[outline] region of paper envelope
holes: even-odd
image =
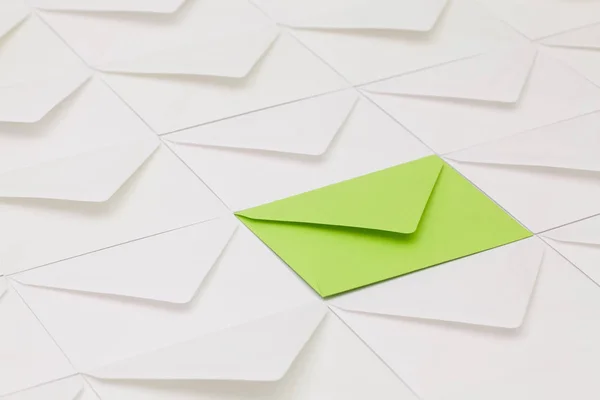
[[[314,399],[355,400],[370,398],[389,400],[417,400],[407,387],[334,315],[328,312],[326,307],[318,302],[298,308],[290,309],[183,342],[142,355],[120,361],[88,373],[90,382],[104,400],[157,400],[167,398],[177,400],[259,399],[264,400],[310,400]]]
[[[526,130],[546,125],[600,109],[600,89],[565,65],[543,51],[529,45],[490,53],[446,64],[363,87],[374,100],[391,114],[410,131],[419,137],[438,153],[447,153]]]
[[[43,17],[88,64],[105,73],[104,78],[117,93],[157,132],[161,134],[327,92],[347,86],[346,82],[295,39],[285,33],[279,34],[277,27],[256,8],[244,0],[190,0],[161,4],[144,0],[106,3],[101,0],[81,2],[58,0],[33,0],[44,10]]]
[[[427,148],[369,101],[359,97],[355,90],[346,90],[284,105],[183,131],[166,136],[168,142],[174,150],[232,210],[239,210],[291,196],[431,154]]]
[[[1,267],[5,274],[16,272],[212,218],[227,212],[219,200],[166,148],[160,145],[158,139],[114,94],[104,83],[94,79],[59,103],[39,121],[32,123],[16,123],[0,122],[0,244]]]
[[[588,115],[522,133],[500,140],[447,155],[449,162],[499,204],[531,230],[537,233],[600,213],[600,160],[597,153],[600,148],[600,113],[596,112]]]
[[[598,24],[572,31],[550,37],[541,41],[540,43],[551,47],[551,53],[562,60],[597,85],[600,85],[600,20]]]
[[[532,235],[471,184],[435,155],[237,213],[241,220],[316,291],[323,297],[337,294],[472,254],[527,237]]]
[[[596,216],[591,218],[565,226],[549,231],[545,232],[540,236],[560,253],[572,262],[578,268],[584,272],[589,277],[600,285],[600,216]]]
[[[69,377],[31,388],[26,390],[20,391],[11,395],[4,396],[0,396],[0,400],[100,400],[81,376],[75,375]]]
[[[75,373],[68,361],[39,322],[4,277],[0,276],[0,339],[0,397],[4,400],[2,396],[73,374]]]
[[[518,400],[545,399],[588,398],[600,390],[595,370],[600,354],[597,344],[600,326],[597,316],[600,305],[600,292],[596,285],[555,252],[535,238],[531,238],[387,282],[334,299],[330,303],[338,314],[421,398],[431,400],[463,399]]]
[[[19,5],[11,0],[0,5],[0,57],[0,121],[9,122],[32,123],[38,121],[56,105],[83,83],[89,77],[89,71],[73,52],[37,17],[21,13],[22,9],[11,9],[11,4]]]
[[[315,300],[315,294],[284,267],[276,257],[250,233],[234,218],[228,217],[224,219],[217,219],[132,242],[12,276],[18,290],[69,358],[79,372],[92,370],[101,366],[212,332]]]
[[[600,21],[600,1],[595,0],[480,0],[487,7],[499,18],[506,22],[531,39],[535,40],[589,25]]]
[[[507,25],[494,17],[476,1],[468,0],[255,0],[253,1],[277,22],[292,28],[294,35],[323,58],[328,63],[354,84],[360,84],[471,56],[513,43],[521,43],[524,39]]]

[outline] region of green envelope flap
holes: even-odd
[[[442,160],[434,155],[373,173],[253,208],[238,213],[236,215],[256,220],[288,222],[356,228],[406,234],[410,234],[416,231],[444,164]]]

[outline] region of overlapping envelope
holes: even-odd
[[[481,0],[496,16],[509,24],[532,40],[536,40],[600,22],[600,1],[594,0]]]
[[[598,151],[600,147],[600,113],[596,112],[591,114],[515,135],[507,138],[454,153],[446,156],[450,163],[532,231],[537,233],[600,213],[600,160]]]
[[[34,267],[208,219],[226,212],[219,200],[170,152],[105,84],[95,78],[70,93],[64,93],[64,88],[60,86],[61,95],[54,98],[52,106],[45,104],[36,111],[47,111],[25,123],[12,123],[7,121],[19,120],[20,112],[0,123],[0,241],[0,266],[6,274]],[[36,104],[38,90],[49,94],[53,88],[35,83],[25,91],[25,97],[30,99],[29,105]]]
[[[94,392],[80,375],[74,375],[69,377],[58,380],[18,392],[5,396],[0,396],[0,400],[99,400]]]
[[[600,16],[597,24],[550,37],[539,42],[545,45],[550,46],[552,54],[558,57],[577,71],[599,86],[600,84]]]
[[[591,218],[565,226],[549,231],[545,232],[540,236],[560,253],[567,258],[577,267],[597,283],[600,284],[600,216],[596,216]]]
[[[594,372],[600,355],[597,338],[600,333],[600,323],[597,317],[600,304],[600,292],[595,284],[537,238],[531,238],[416,273],[335,298],[330,303],[335,311],[422,399],[435,400],[459,399],[466,400],[540,399],[559,400],[570,398],[589,398],[600,391],[600,385]]]
[[[165,137],[172,148],[232,210],[241,210],[308,191],[389,167],[431,154],[428,149],[370,102],[362,98],[353,90],[346,90],[284,105],[171,134]]]
[[[342,323],[320,303],[287,310],[239,325],[233,325],[224,330],[159,349],[143,355],[123,360],[88,373],[91,384],[104,400],[157,400],[167,398],[177,400],[258,399],[264,400],[303,399],[359,400],[372,397],[385,400],[417,400],[407,387]]]
[[[135,241],[18,274],[13,275],[14,285],[74,365],[78,372],[94,370],[102,366],[213,332],[313,301],[316,295],[300,281],[263,245],[233,217],[209,221]]]
[[[529,232],[449,166],[435,155],[278,201],[239,212],[237,216],[320,295],[326,297],[429,267],[531,236]]]
[[[349,0],[255,0],[253,1],[277,22],[290,27],[298,38],[354,84],[360,84],[471,56],[510,44],[524,42],[522,38],[507,25],[494,17],[476,1],[468,0]]]
[[[4,400],[2,396],[60,378],[74,374],[72,367],[40,323],[4,278],[0,275],[0,398]],[[8,399],[13,400],[10,396]]]
[[[158,133],[165,133],[331,91],[347,86],[346,82],[290,35],[283,33],[256,8],[244,0],[192,0],[162,3],[143,0],[130,0],[126,2],[91,0],[80,2],[65,0],[33,0],[33,4],[43,9],[42,16],[87,63],[98,70],[105,72],[104,78],[117,93]]]
[[[380,105],[389,112],[408,129],[439,153],[447,153],[516,133],[550,124],[600,109],[600,89],[543,49],[538,50],[533,46],[527,45],[486,54],[438,66],[365,86],[364,90]]]

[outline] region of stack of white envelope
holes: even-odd
[[[600,360],[600,41],[600,0],[0,0],[0,400],[532,400],[597,399],[600,395],[597,373]],[[323,299],[232,213],[304,193],[424,158],[437,156],[497,204],[499,213],[509,214],[529,238]],[[384,196],[366,189],[354,197]],[[408,235],[388,233],[396,240],[409,240]],[[360,203],[348,198],[339,208]]]

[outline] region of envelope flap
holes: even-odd
[[[594,217],[579,222],[568,225],[549,231],[543,233],[542,236],[546,238],[561,242],[572,243],[585,244],[589,245],[600,246],[600,217]]]
[[[359,97],[353,89],[299,101],[279,106],[175,133],[168,136],[169,141],[178,144],[270,151],[308,155],[320,155],[324,154],[335,136],[349,116]]]
[[[511,136],[507,138],[477,146],[450,154],[447,158],[454,161],[470,163],[521,166],[526,167],[539,167],[596,172],[600,172],[600,158],[597,151],[600,147],[600,112],[587,115]]]
[[[569,47],[587,49],[600,50],[600,24],[598,24],[550,37],[541,41],[541,43],[552,46]]]
[[[217,262],[237,228],[237,222],[234,218],[217,219],[134,241],[125,244],[61,262],[44,268],[34,269],[16,276],[15,280],[21,284],[58,289],[101,294],[122,296],[183,304],[188,302],[193,298],[202,282]]]
[[[157,13],[172,13],[177,11],[187,0],[96,0],[30,0],[32,6],[40,9],[49,10],[74,11],[103,12],[134,12]]]
[[[382,29],[420,31],[427,31],[431,30],[442,13],[448,0],[306,0],[256,0],[257,4],[277,22],[293,27],[302,28],[345,29]]]
[[[267,25],[260,28],[246,30],[242,27],[226,28],[225,33],[201,35],[196,34],[183,41],[180,36],[172,38],[167,38],[161,43],[150,41],[139,43],[133,51],[127,41],[123,41],[123,47],[112,50],[108,60],[94,67],[107,72],[113,72],[145,74],[194,75],[236,78],[245,78],[267,52],[278,36],[278,28],[273,25]]]
[[[375,286],[335,298],[330,302],[335,306],[345,310],[393,316],[481,325],[503,328],[518,328],[523,322],[535,284],[544,253],[544,246],[537,238],[531,238],[421,271],[379,284]]]
[[[84,389],[83,383],[78,375],[73,377],[67,378],[41,385],[6,396],[0,396],[0,400],[78,400]]]
[[[280,313],[232,327],[185,342],[177,344],[142,355],[114,363],[88,374],[100,379],[125,380],[223,380],[246,381],[277,381],[283,377],[322,321],[327,311],[326,307],[319,303]]]
[[[251,219],[348,227],[393,232],[407,234],[415,232],[444,164],[438,157],[431,156],[315,190],[239,212],[237,215]]]
[[[158,141],[153,139],[118,144],[92,152],[52,161],[17,170],[13,170],[0,174],[0,198],[30,198],[64,200],[87,202],[103,202],[109,200],[130,177],[136,172],[158,147]]]
[[[528,46],[497,52],[484,54],[444,64],[369,85],[364,88],[368,91],[375,93],[463,99],[505,103],[516,103],[520,98],[529,76],[536,57],[536,52],[535,48]]]
[[[29,10],[25,3],[21,0],[3,0],[0,4],[0,39],[7,33],[15,27],[28,16]]]
[[[0,86],[0,121],[6,122],[29,123],[34,123],[39,121],[44,117],[55,107],[63,101],[84,84],[89,78],[89,72],[85,70],[81,69],[77,71],[71,71],[67,74],[54,75],[28,81],[18,82],[8,85]]]

